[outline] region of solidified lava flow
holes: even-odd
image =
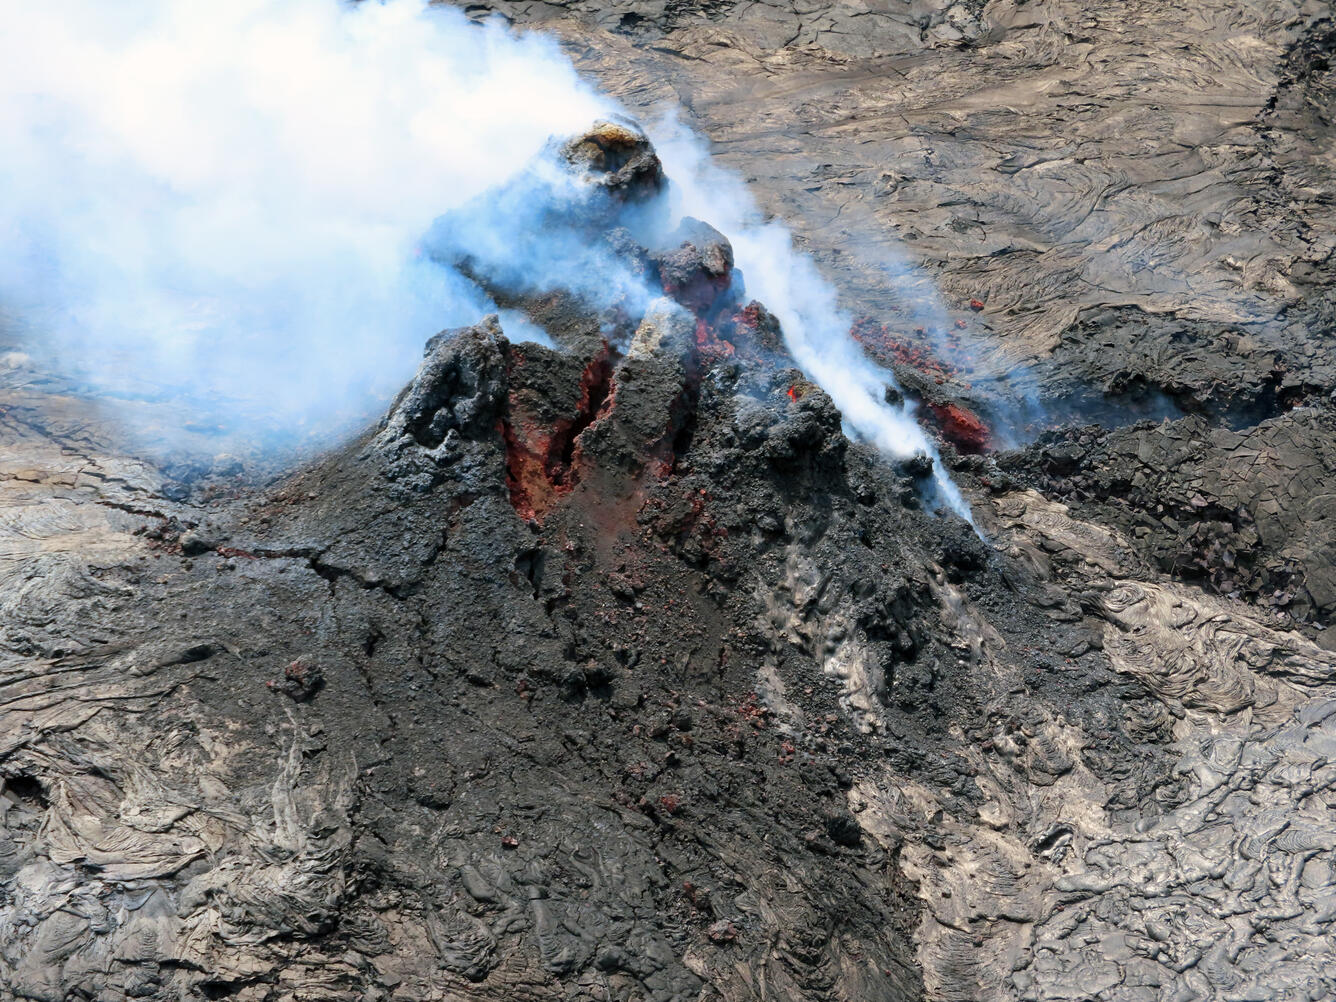
[[[551,142],[534,164],[432,224],[417,263],[464,280],[496,309],[428,339],[415,373],[379,418],[330,450],[294,463],[194,446],[150,461],[103,414],[115,405],[47,364],[0,318],[0,999],[771,1002],[1322,999],[1336,997],[1336,390],[1332,21],[1310,4],[1209,1],[1191,18],[1157,5],[919,3],[904,17],[848,8],[626,3],[617,9],[493,0],[468,11],[542,22],[631,107],[672,88],[691,97],[693,119],[838,282],[881,403],[912,409],[939,451],[896,460],[847,430],[849,417],[789,354],[777,304],[725,220],[682,216],[680,151],[619,118]],[[882,253],[892,232],[933,277],[931,300],[955,304],[938,331],[903,319],[925,283]],[[934,473],[961,487],[980,529],[929,508]],[[146,391],[126,396],[136,413],[176,429],[195,419]]]

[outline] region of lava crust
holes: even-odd
[[[578,62],[634,107],[681,93],[704,131],[811,246],[863,316],[854,332],[919,404],[980,528],[925,509],[923,458],[898,465],[846,434],[835,402],[793,365],[776,318],[746,293],[726,240],[705,220],[634,234],[627,215],[671,183],[640,130],[612,121],[556,147],[595,192],[578,244],[653,290],[596,305],[459,253],[446,218],[423,245],[549,334],[556,348],[511,339],[496,316],[430,339],[416,375],[378,422],[335,450],[279,471],[252,456],[157,464],[138,458],[79,390],[21,354],[0,356],[0,998],[37,999],[800,1001],[1314,999],[1336,996],[1336,501],[1330,13],[1313,4],[1106,5],[944,2],[881,7],[493,1],[468,8],[548,24],[572,43]],[[943,292],[945,315],[926,321],[889,254],[894,230]]]

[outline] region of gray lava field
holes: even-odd
[[[416,374],[366,427],[324,450],[281,457],[188,433],[173,454],[145,449],[94,391],[49,366],[0,313],[0,999],[282,1002],[1317,1002],[1336,995],[1336,14],[1314,0],[1080,3],[1069,0],[901,0],[803,5],[725,0],[474,0],[465,13],[553,34],[578,70],[644,124],[674,108],[838,288],[864,352],[896,377],[886,400],[910,400],[938,456],[892,459],[863,439],[786,345],[778,305],[755,298],[718,221],[654,216],[674,178],[645,131],[619,118],[562,139],[553,156],[586,197],[564,227],[657,290],[650,303],[593,303],[568,289],[535,287],[454,245],[448,216],[424,237],[423,253],[462,269],[505,311],[429,338]],[[181,401],[143,399],[140,423],[192,428]],[[905,286],[940,296],[943,325],[915,327]],[[933,476],[959,486],[976,526],[941,507]],[[506,331],[512,313],[543,329],[550,345]]]

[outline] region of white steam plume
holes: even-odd
[[[20,316],[32,342],[107,388],[189,393],[200,408],[233,413],[248,406],[269,426],[304,420],[326,424],[355,398],[371,403],[411,374],[425,338],[444,327],[473,322],[490,307],[474,287],[413,253],[429,220],[521,170],[554,133],[577,132],[609,110],[547,38],[473,26],[459,12],[413,0],[347,5],[331,0],[140,0],[111,4],[90,0],[44,0],[7,8],[0,51],[0,309]]]
[[[0,309],[22,315],[31,343],[113,391],[133,386],[189,397],[200,411],[251,433],[306,422],[321,427],[358,418],[352,400],[373,406],[410,375],[424,339],[439,329],[473,322],[494,307],[471,283],[417,251],[432,219],[446,213],[448,243],[538,285],[636,299],[612,260],[540,226],[548,210],[561,211],[570,179],[541,163],[523,174],[552,135],[575,134],[618,109],[583,83],[553,43],[538,35],[518,36],[495,24],[480,28],[452,9],[410,0],[345,4],[330,0],[130,0],[44,0],[7,10],[0,56]],[[711,165],[699,142],[679,128],[663,128],[657,144],[683,211],[713,223],[730,237],[751,292],[778,315],[794,359],[833,396],[850,427],[889,454],[937,453],[910,413],[882,402],[891,374],[871,364],[848,335],[850,321],[829,285],[780,224],[765,224],[741,181]],[[936,463],[941,497],[968,519],[968,508]]]
[[[872,362],[849,334],[854,318],[839,306],[837,291],[821,274],[811,257],[795,250],[791,233],[780,222],[766,221],[742,180],[712,164],[699,139],[682,127],[675,118],[668,118],[649,131],[668,175],[673,181],[681,212],[710,222],[730,239],[750,296],[760,301],[779,319],[787,348],[804,371],[832,397],[852,431],[892,456],[904,458],[923,452],[933,457],[933,480],[942,501],[973,526],[972,514],[960,491],[944,471],[939,452],[913,416],[913,404],[898,407],[885,403],[885,387],[897,384],[893,374]]]

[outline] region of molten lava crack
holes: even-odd
[[[611,350],[605,343],[604,348],[587,363],[579,379],[579,396],[574,412],[553,422],[545,422],[527,412],[524,402],[513,389],[508,393],[506,414],[498,424],[505,443],[507,480],[512,505],[523,518],[540,522],[556,501],[570,492],[580,479],[581,465],[577,451],[578,439],[585,430],[611,410],[614,398],[613,368]]]

